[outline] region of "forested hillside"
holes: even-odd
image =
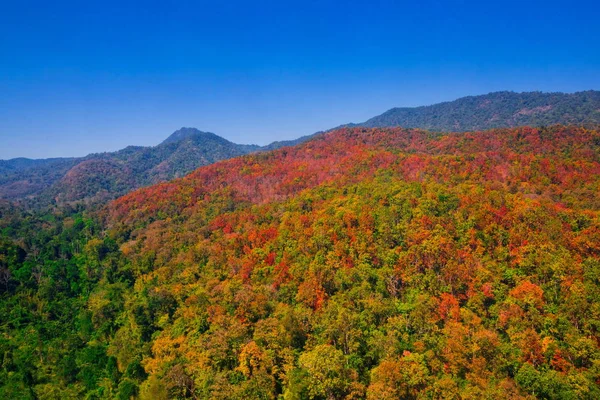
[[[203,167],[183,178],[131,192],[92,216],[81,209],[65,209],[45,215],[26,213],[7,203],[0,207],[1,398],[128,398],[293,399],[501,398],[592,399],[600,397],[600,132],[584,128],[555,126],[546,129],[520,128],[447,134],[408,129],[343,129],[328,133],[299,146],[245,156]]]
[[[568,124],[594,126],[600,125],[600,92],[591,90],[577,93],[507,92],[496,92],[485,95],[463,97],[457,100],[433,105],[410,108],[393,108],[360,124],[349,124],[354,126],[375,127],[384,127],[399,126],[407,128],[419,128],[437,131],[469,131],[505,127],[528,126],[541,126],[557,124]]]
[[[37,206],[43,206],[80,201],[98,203],[113,199],[134,189],[183,176],[201,166],[259,150],[259,146],[235,144],[212,133],[200,131],[194,128],[181,128],[159,145],[152,147],[131,146],[117,152],[92,154],[82,158],[38,160],[17,159],[0,162],[0,198],[15,200],[29,199],[26,204]]]

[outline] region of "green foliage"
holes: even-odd
[[[310,351],[306,351],[299,357],[298,364],[304,373],[301,374],[302,378],[296,384],[304,386],[309,399],[343,398],[347,393],[352,380],[352,371],[347,367],[347,363],[343,353],[331,345],[319,345]],[[290,390],[293,392],[298,390],[292,387]]]

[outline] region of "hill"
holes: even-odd
[[[436,131],[470,131],[506,127],[529,126],[544,126],[557,124],[594,126],[600,124],[600,91],[591,90],[577,93],[553,93],[531,92],[518,93],[506,91],[491,93],[485,95],[464,97],[456,100],[433,105],[410,108],[393,108],[360,124],[349,124],[354,126],[373,127],[384,127],[399,126],[409,128],[418,128]]]
[[[600,398],[600,334],[600,131],[583,128],[555,126],[548,128],[518,128],[466,133],[442,134],[413,129],[343,129],[321,135],[301,145],[239,157],[200,168],[183,178],[134,191],[112,202],[95,216],[82,214],[22,215],[10,205],[0,209],[1,266],[0,351],[4,354],[0,378],[0,397],[129,398],[293,399],[498,398]]]
[[[0,199],[20,199],[30,196],[36,195],[45,191],[55,182],[59,181],[70,169],[78,163],[79,159],[75,158],[62,158],[34,160],[22,158],[7,160],[0,160]]]
[[[0,198],[13,199],[31,198],[30,203],[46,204],[79,201],[96,202],[114,198],[137,188],[182,176],[202,165],[210,164],[220,160],[234,157],[258,150],[259,146],[235,144],[212,133],[203,132],[193,128],[183,128],[175,132],[159,145],[152,147],[139,147],[131,146],[117,152],[93,154],[81,158],[38,160],[17,159],[0,162]]]

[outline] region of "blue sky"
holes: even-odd
[[[81,156],[91,152],[116,150],[129,145],[156,145],[179,127],[190,126],[216,133],[234,142],[265,144],[274,140],[290,139],[348,122],[361,122],[392,107],[424,105],[497,90],[569,92],[600,88],[600,5],[591,1],[374,1],[176,1],[144,2],[106,1],[40,2],[7,0],[0,3],[0,158],[29,157]]]

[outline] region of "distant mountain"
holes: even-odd
[[[46,205],[54,202],[91,201],[100,201],[116,197],[133,189],[182,176],[201,166],[260,150],[260,146],[235,144],[213,133],[203,132],[194,128],[182,128],[175,132],[159,145],[152,147],[131,146],[117,152],[93,154],[80,158],[64,158],[41,160],[31,160],[22,158],[4,161],[0,161],[0,198],[13,200],[28,199],[28,203]]]
[[[410,108],[393,108],[380,115],[358,124],[348,124],[347,127],[357,126],[366,127],[388,127],[399,126],[407,128],[418,128],[435,131],[471,131],[505,127],[554,125],[554,124],[591,126],[600,124],[600,91],[591,90],[569,94],[565,93],[553,93],[531,92],[518,93],[505,91],[476,96],[465,97],[452,101],[433,105]]]
[[[59,163],[67,162],[74,159],[70,158],[60,158],[38,159],[19,158],[15,158],[10,160],[0,160],[0,174],[6,174],[11,172],[22,171],[26,170],[30,168],[38,167],[46,165],[53,165]]]
[[[73,158],[61,158],[34,160],[22,158],[7,160],[0,160],[0,198],[11,199],[18,199],[38,194],[46,189],[53,183],[57,181],[73,167],[81,159]]]
[[[297,145],[309,140],[325,132],[324,131],[320,131],[313,134],[303,136],[299,138],[291,140],[277,141],[271,143],[267,145],[260,148],[261,151],[266,151],[275,150],[284,147],[288,147]]]

